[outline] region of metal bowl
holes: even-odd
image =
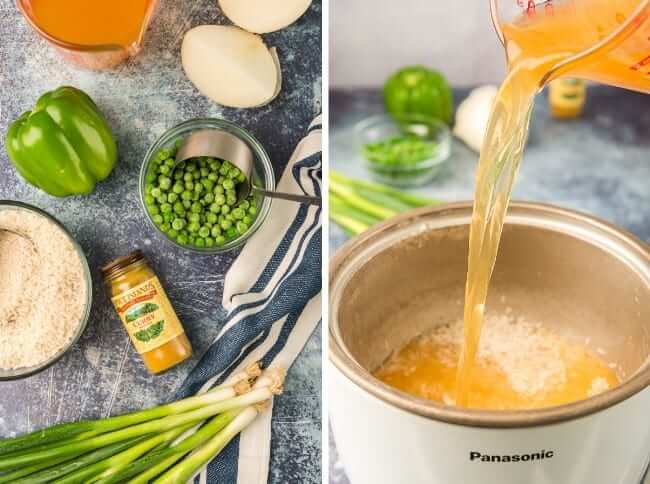
[[[222,119],[212,118],[188,120],[166,131],[149,149],[145,155],[140,172],[139,186],[141,206],[148,221],[155,231],[167,241],[177,247],[187,251],[201,254],[216,255],[228,252],[239,247],[255,234],[266,219],[271,205],[271,199],[262,197],[258,199],[258,211],[255,219],[249,230],[242,235],[228,242],[221,247],[199,248],[180,244],[163,233],[154,223],[151,216],[147,210],[144,199],[145,193],[146,177],[151,160],[155,157],[159,150],[173,146],[177,139],[181,139],[195,131],[205,129],[215,129],[224,131],[236,136],[245,142],[251,149],[254,155],[253,180],[256,185],[270,191],[275,190],[275,178],[272,163],[262,144],[247,131],[233,123]]]
[[[4,369],[0,368],[0,381],[5,380],[11,380],[23,378],[33,375],[46,369],[58,361],[71,347],[75,345],[83,333],[87,325],[91,310],[93,293],[91,273],[88,264],[87,259],[81,247],[62,223],[48,213],[34,206],[21,202],[5,200],[0,200],[0,211],[9,209],[12,210],[25,210],[40,215],[59,227],[73,245],[79,257],[83,269],[86,286],[86,297],[85,308],[77,329],[70,341],[53,356],[39,364],[34,366],[14,369]]]

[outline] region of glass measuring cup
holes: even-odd
[[[494,26],[504,46],[509,61],[525,50],[526,56],[537,55],[541,57],[557,54],[556,60],[541,82],[540,88],[553,79],[568,75],[643,92],[650,93],[650,0],[549,0],[536,2],[532,0],[491,0],[491,10]]]
[[[141,49],[144,36],[159,0],[149,0],[146,12],[142,19],[140,31],[136,41],[127,46],[117,44],[95,45],[88,45],[76,44],[64,41],[49,33],[40,26],[33,10],[31,0],[16,0],[16,6],[35,31],[51,45],[67,60],[87,69],[98,70],[109,69],[138,54]]]

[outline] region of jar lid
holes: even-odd
[[[124,256],[118,258],[107,264],[100,269],[103,277],[106,278],[134,263],[146,259],[142,251],[138,249]]]

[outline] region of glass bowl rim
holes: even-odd
[[[140,168],[139,181],[139,195],[141,207],[149,224],[155,232],[170,244],[184,251],[204,255],[220,255],[231,251],[241,246],[257,232],[266,219],[270,210],[271,202],[270,197],[264,197],[253,224],[246,233],[232,240],[220,247],[201,248],[183,245],[170,238],[155,225],[144,201],[147,169],[156,152],[164,147],[177,138],[186,135],[190,132],[199,129],[220,129],[225,130],[238,137],[247,143],[263,167],[265,182],[265,189],[271,191],[275,189],[275,176],[272,163],[268,154],[259,140],[248,131],[235,123],[221,118],[195,118],[180,123],[168,129],[152,143],[145,154]]]
[[[87,258],[82,248],[63,223],[46,211],[33,205],[20,201],[0,199],[0,211],[6,208],[24,210],[32,212],[47,219],[59,228],[73,245],[81,263],[86,285],[86,298],[85,307],[79,324],[72,338],[56,353],[51,357],[43,362],[33,366],[16,368],[11,370],[0,368],[0,381],[8,381],[22,379],[39,373],[47,369],[56,363],[79,341],[87,326],[90,316],[93,298],[93,287],[92,276]]]

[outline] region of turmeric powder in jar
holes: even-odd
[[[139,249],[130,254],[115,260],[101,269],[104,280],[109,290],[112,302],[129,335],[134,346],[143,359],[146,367],[151,373],[156,374],[167,370],[187,359],[192,355],[191,345],[177,316],[158,278],[149,265],[144,255]]]

